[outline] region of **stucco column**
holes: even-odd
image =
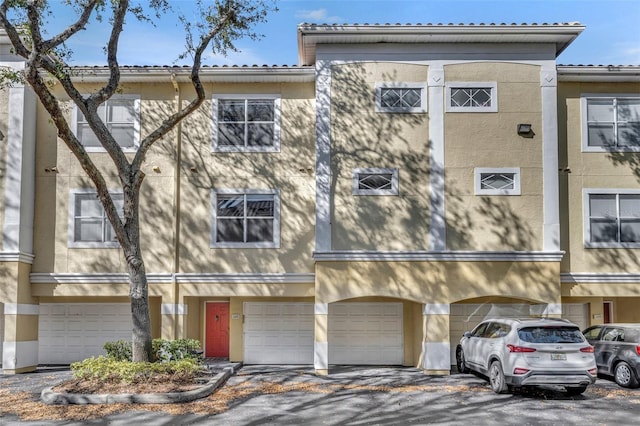
[[[425,304],[423,307],[423,333],[424,339],[423,343],[422,368],[427,375],[449,375],[451,367],[450,344],[450,332],[449,317],[450,309],[449,304]]]
[[[35,299],[31,298],[29,280],[30,265],[17,262],[0,264],[1,275],[7,279],[0,290],[0,300],[3,306],[4,324],[4,333],[2,349],[2,366],[5,374],[13,374],[27,372],[36,370],[38,362],[38,324],[39,306]]]
[[[314,334],[314,366],[316,374],[321,375],[328,375],[328,303],[315,303],[314,312],[315,323]]]

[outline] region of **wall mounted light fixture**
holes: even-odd
[[[521,123],[517,125],[517,132],[519,136],[525,137],[532,138],[534,134],[531,124],[523,123]]]

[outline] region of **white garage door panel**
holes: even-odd
[[[104,354],[104,343],[117,340],[130,340],[132,327],[130,305],[126,303],[79,304],[41,304],[39,320],[39,364],[65,364],[81,360],[90,357]]]
[[[403,341],[402,303],[336,303],[329,305],[329,364],[392,365],[402,364],[404,356]]]
[[[244,313],[244,362],[248,364],[312,364],[314,349],[314,305],[310,303],[282,302],[246,302],[243,309]]]

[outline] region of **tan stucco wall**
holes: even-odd
[[[637,272],[640,268],[640,256],[637,249],[584,249],[583,188],[602,188],[640,189],[640,171],[637,160],[637,153],[608,153],[582,152],[581,106],[580,99],[581,94],[601,93],[606,94],[640,94],[640,83],[580,83],[564,82],[559,85],[558,111],[559,115],[559,168],[569,167],[570,172],[561,174],[560,182],[562,249],[569,253],[563,259],[562,272]]]
[[[70,191],[74,189],[93,189],[94,185],[86,176],[75,157],[61,140],[56,140],[56,132],[45,110],[39,105],[37,129],[35,234],[34,243],[37,255],[34,264],[34,272],[126,272],[126,267],[120,248],[102,249],[68,248]],[[171,132],[160,141],[149,151],[143,167],[146,177],[141,190],[141,242],[147,271],[154,272],[172,271],[173,233],[174,164],[173,143],[175,132]],[[141,96],[141,138],[145,137],[161,119],[175,110],[173,86],[168,82],[164,84],[123,84],[122,94],[136,94]],[[91,158],[103,173],[109,187],[117,191],[122,187],[107,153],[90,153]],[[73,111],[68,101],[65,106],[69,120]],[[56,166],[58,173],[44,171]],[[93,87],[87,86],[80,91],[89,92]],[[126,154],[131,160],[134,154]],[[152,170],[157,167],[158,173]]]
[[[609,298],[605,299],[613,302],[613,321],[623,323],[640,323],[640,309],[637,308],[640,306],[640,296],[636,297],[618,298]]]
[[[559,263],[553,262],[417,262],[322,262],[316,264],[316,302],[329,303],[345,299],[368,296],[383,296],[400,298],[421,303],[451,303],[471,298],[486,296],[503,296],[547,303],[560,303]]]
[[[331,165],[332,245],[335,250],[400,250],[429,249],[429,148],[428,117],[426,113],[401,114],[379,113],[375,111],[375,84],[383,82],[427,82],[428,67],[414,64],[367,62],[333,66],[331,86]],[[397,168],[399,175],[399,196],[373,196],[353,195],[353,170],[357,168]]]
[[[247,84],[243,85],[216,85],[208,87],[211,93],[246,94],[273,94],[281,96],[281,127],[280,152],[270,153],[212,153],[212,103],[210,99],[191,117],[185,120],[183,144],[183,171],[181,183],[181,217],[180,266],[181,272],[209,271],[215,272],[310,272],[313,268],[312,254],[313,248],[315,213],[315,126],[314,101],[315,93],[312,85],[300,84]],[[267,248],[236,249],[211,248],[211,227],[212,215],[211,194],[213,189],[278,189],[280,194],[280,249]]]
[[[498,94],[498,112],[477,113],[455,112],[445,112],[445,202],[447,226],[447,248],[453,250],[542,250],[543,204],[542,190],[542,142],[540,70],[539,66],[507,63],[466,63],[444,66],[446,82],[496,82]],[[475,167],[506,168],[520,167],[521,176],[521,196],[496,196],[474,195],[474,171]],[[530,123],[535,134],[534,138],[523,138],[516,134],[518,123]]]

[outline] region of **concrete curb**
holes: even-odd
[[[52,387],[45,388],[41,393],[41,399],[45,404],[54,405],[64,405],[75,404],[79,405],[94,404],[113,404],[117,403],[126,404],[160,404],[183,403],[192,401],[206,397],[210,395],[218,388],[225,383],[230,376],[234,374],[243,365],[239,363],[232,366],[224,368],[213,377],[208,383],[197,389],[183,392],[138,394],[78,394],[60,393],[54,392]]]

